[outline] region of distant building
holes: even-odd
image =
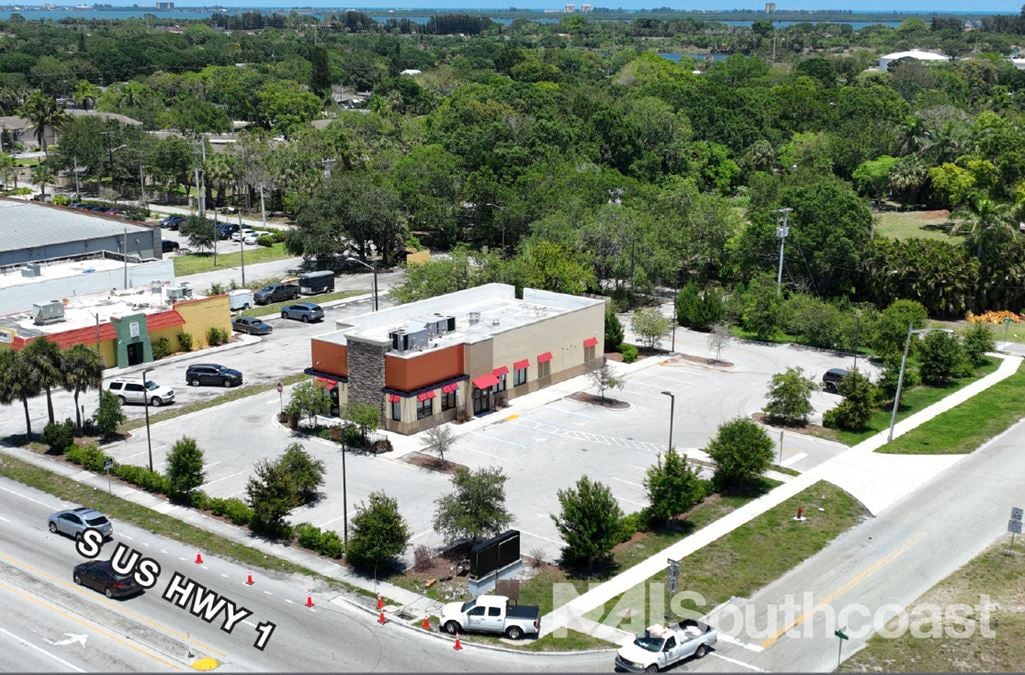
[[[776,2],[766,2],[764,11],[768,14],[776,12]]]
[[[575,4],[565,4],[564,7],[564,13],[573,13],[577,10]]]
[[[172,10],[175,6],[174,2],[163,1],[159,1],[155,3],[156,10]]]
[[[593,11],[593,6],[590,4],[582,4],[580,7],[580,11],[584,13],[588,13]]]
[[[418,69],[405,69],[398,74],[405,76],[415,76],[419,75],[423,72]]]
[[[928,64],[943,63],[951,61],[951,57],[939,53],[916,50],[905,51],[888,54],[880,57],[878,63],[878,68],[883,71],[888,70],[890,64],[901,59],[911,59]]]

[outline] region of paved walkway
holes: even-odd
[[[821,480],[840,480],[841,475],[866,461],[872,464],[874,451],[886,444],[888,431],[884,430],[835,457],[771,491],[766,495],[730,513],[593,589],[551,612],[542,619],[542,637],[564,626],[587,633],[591,624],[579,621],[586,614],[664,570],[667,558],[679,560],[718,539]],[[899,436],[963,402],[1015,373],[1023,357],[1007,356],[995,372],[951,394],[929,407],[904,419],[895,426],[894,437]],[[888,504],[912,492],[934,474],[926,475],[911,461],[901,465],[907,470],[894,480],[885,481],[882,488],[871,486],[869,495],[872,502]],[[902,467],[886,466],[887,472]]]

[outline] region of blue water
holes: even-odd
[[[701,53],[689,53],[685,54],[668,52],[670,53],[660,52],[659,56],[674,62],[679,62],[682,57],[688,57],[699,63],[704,61],[705,58],[709,56],[709,54]],[[727,54],[723,54],[717,53],[711,55],[712,62],[716,62],[725,60],[730,56]]]

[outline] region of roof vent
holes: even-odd
[[[492,319],[491,324],[493,326],[499,326],[500,324],[500,318],[496,317]]]
[[[480,312],[472,311],[468,313],[469,324],[474,325],[480,321]]]
[[[40,266],[38,263],[29,263],[24,265],[21,269],[21,273],[23,277],[37,277],[41,275]]]

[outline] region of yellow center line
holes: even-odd
[[[761,648],[768,648],[777,642],[779,638],[794,628],[802,624],[820,610],[828,606],[836,599],[860,584],[866,579],[902,555],[909,549],[920,541],[925,535],[925,531],[919,531],[894,551],[880,559],[854,576],[838,588],[827,595],[811,610],[806,612],[774,635],[761,642]]]
[[[69,589],[76,594],[92,602],[98,602],[106,605],[118,613],[130,616],[139,622],[183,640],[191,639],[189,635],[148,618],[133,611],[114,601],[87,591],[70,581],[56,577],[29,564],[4,554],[0,553],[0,558],[17,567]],[[191,637],[193,645],[200,647],[203,651],[223,657],[225,653]]]
[[[37,598],[0,579],[0,586],[34,604],[61,616],[66,619],[104,636],[118,643],[160,663],[170,669],[177,670],[185,670],[182,666],[152,653],[141,645],[125,639],[93,622],[88,622],[55,606],[51,602]]]

